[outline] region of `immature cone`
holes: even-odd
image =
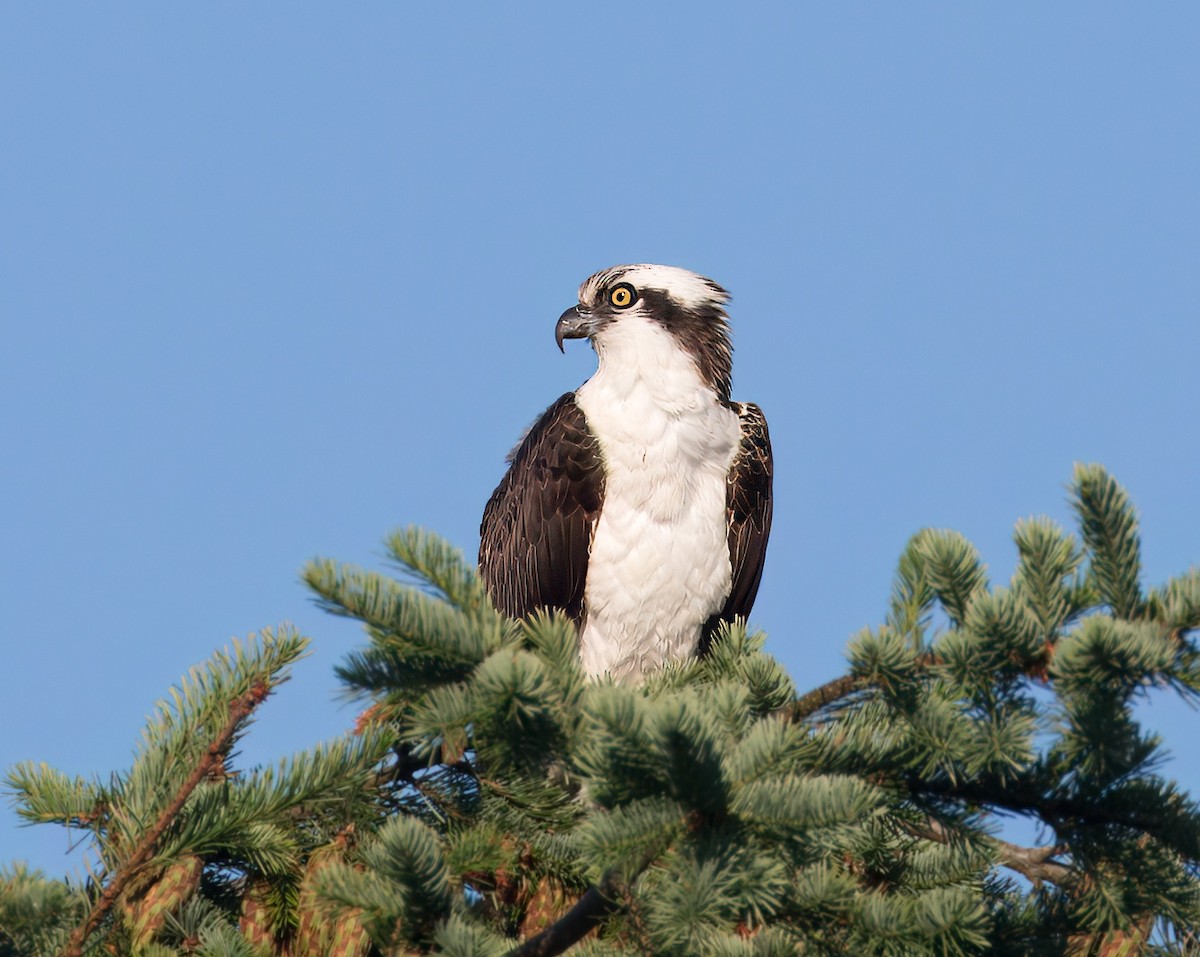
[[[158,880],[154,882],[140,899],[130,903],[125,912],[131,923],[133,949],[137,951],[149,944],[162,927],[168,914],[176,912],[192,895],[198,886],[203,868],[203,860],[192,855],[168,865]]]
[[[315,880],[320,871],[331,862],[340,858],[334,847],[316,849],[311,855],[300,885],[297,907],[298,923],[292,950],[294,957],[319,957],[327,952],[333,929],[315,891]]]
[[[1126,929],[1097,934],[1076,934],[1068,938],[1066,957],[1139,957],[1146,952],[1150,935],[1154,926],[1154,915],[1145,915]],[[1150,844],[1147,835],[1142,835],[1137,842],[1139,848],[1145,848]],[[1079,891],[1093,884],[1090,878],[1085,877]]]
[[[332,936],[332,940],[328,953],[330,957],[363,957],[370,948],[371,942],[359,916],[358,909],[344,912],[335,920]]]
[[[271,917],[266,901],[271,886],[265,882],[258,882],[247,888],[242,897],[239,927],[246,940],[258,949],[274,949],[275,942]]]
[[[315,850],[311,854],[301,882],[297,907],[298,925],[292,948],[292,957],[362,957],[370,947],[370,941],[357,910],[331,912],[316,893],[316,884],[319,873],[331,863],[343,860],[349,835],[340,836],[334,843]]]
[[[1148,932],[1152,929],[1153,918],[1144,920],[1142,928],[1132,928],[1127,931],[1115,931],[1102,935],[1075,935],[1068,939],[1067,953],[1068,957],[1139,957],[1147,951]]]
[[[555,923],[575,902],[561,885],[544,876],[526,906],[525,914],[520,926],[520,933],[523,938],[532,937]]]

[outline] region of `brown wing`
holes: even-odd
[[[705,652],[720,622],[748,617],[759,589],[772,517],[772,493],[773,461],[766,419],[759,407],[748,403],[731,403],[731,408],[738,414],[741,425],[741,442],[730,468],[727,486],[728,543],[732,570],[731,592],[722,610],[706,623],[699,648],[700,655]]]
[[[495,606],[510,617],[523,617],[539,607],[559,608],[578,621],[581,617],[592,532],[603,499],[604,477],[599,446],[571,392],[552,405],[533,426],[511,457],[510,468],[488,502],[482,518],[479,566],[482,579]]]

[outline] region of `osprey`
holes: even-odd
[[[637,263],[595,273],[579,287],[579,301],[559,317],[554,335],[561,351],[564,339],[589,338],[598,357],[598,371],[576,391],[563,395],[533,425],[509,457],[510,467],[485,508],[481,527],[480,574],[493,603],[508,616],[522,617],[541,607],[560,608],[578,623],[582,664],[591,675],[633,680],[667,661],[705,652],[719,623],[748,615],[758,590],[772,514],[772,459],[765,417],[755,404],[731,402],[732,343],[724,305],[730,297],[717,283],[681,268]]]

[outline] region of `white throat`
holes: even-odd
[[[619,679],[695,652],[705,621],[722,608],[732,584],[727,541],[726,477],[740,438],[738,415],[720,403],[700,376],[693,360],[661,325],[633,311],[601,332],[595,344],[600,363],[596,374],[576,391],[576,400],[600,446],[607,474],[602,512],[593,534],[585,596],[586,615],[581,635],[581,655],[586,670],[595,675],[610,674]]]

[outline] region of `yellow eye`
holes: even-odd
[[[612,288],[609,294],[609,300],[614,307],[621,309],[627,308],[633,304],[637,298],[637,293],[635,289],[627,283],[621,283]]]

